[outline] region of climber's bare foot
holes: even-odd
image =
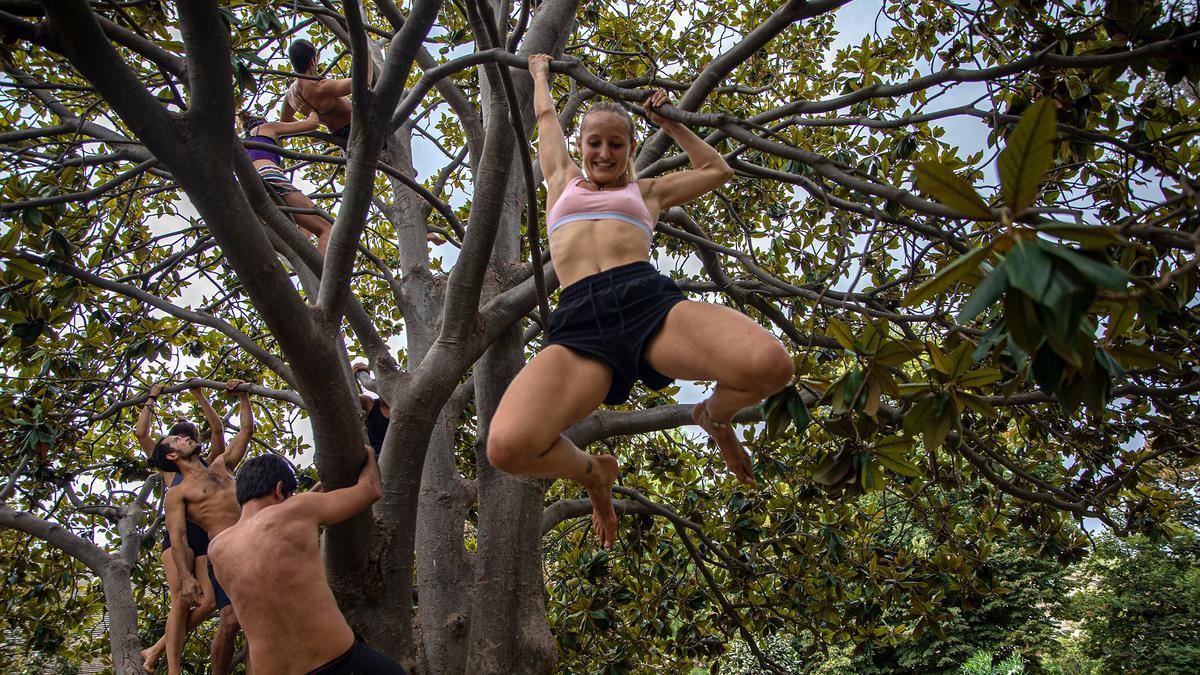
[[[602,547],[611,548],[615,541],[617,519],[613,503],[612,489],[619,472],[618,461],[612,455],[591,455],[588,460],[588,468],[581,482],[587,490],[593,507],[592,519],[594,529]]]
[[[705,402],[701,402],[694,407],[692,413],[693,421],[712,437],[716,443],[729,469],[739,481],[750,486],[756,484],[753,472],[753,464],[748,454],[741,445],[729,423],[716,423],[711,419]]]
[[[161,653],[160,651],[156,649],[157,645],[140,651],[140,655],[143,660],[143,670],[147,673],[155,673],[156,669],[155,665]]]

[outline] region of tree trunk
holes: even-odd
[[[108,629],[113,670],[119,675],[138,675],[143,673],[140,653],[141,645],[137,629],[137,606],[133,596],[130,572],[130,565],[122,560],[114,558],[105,568],[102,580],[108,616]]]

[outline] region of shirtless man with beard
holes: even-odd
[[[173,541],[187,541],[187,521],[195,523],[213,537],[238,522],[240,510],[236,497],[233,470],[244,456],[254,429],[254,423],[248,391],[236,389],[243,381],[234,379],[227,382],[226,391],[237,395],[239,399],[240,429],[227,446],[225,452],[206,467],[200,462],[198,441],[183,435],[167,436],[158,441],[153,451],[154,465],[178,472],[184,480],[167,493],[165,504],[168,531]],[[171,550],[180,574],[181,598],[188,607],[199,606],[203,591],[201,584],[193,575],[192,551],[186,546],[173,546]],[[228,597],[216,582],[210,558],[208,571],[217,608],[220,613],[219,633],[222,638],[232,637],[239,625]],[[229,673],[232,666],[232,639],[213,639],[212,672],[217,675]]]
[[[262,672],[285,674],[316,673],[323,675],[404,675],[405,671],[398,663],[365,645],[354,633],[340,611],[326,577],[319,544],[319,526],[341,522],[370,507],[381,495],[381,482],[373,448],[366,446],[364,465],[354,486],[323,492],[310,492],[292,496],[297,484],[294,471],[287,461],[277,455],[265,454],[248,461],[237,474],[237,501],[243,506],[239,522],[211,540],[209,552],[217,576],[237,606],[253,663]]]

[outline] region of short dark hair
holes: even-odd
[[[167,455],[173,451],[168,442],[169,438],[177,434],[172,434],[163,437],[155,444],[150,461],[151,465],[162,471],[175,472],[179,472],[180,470],[176,462],[168,459]]]
[[[293,68],[295,72],[302,73],[306,71],[310,64],[317,54],[317,50],[311,42],[302,39],[293,40],[288,49],[288,56]]]
[[[239,506],[251,500],[272,494],[277,483],[283,481],[283,496],[287,497],[293,494],[297,485],[295,471],[287,460],[275,454],[269,453],[252,458],[245,462],[236,472],[236,496]]]
[[[197,426],[190,421],[180,419],[173,424],[168,431],[168,436],[175,435],[185,436],[191,438],[192,440],[199,441],[199,434]]]

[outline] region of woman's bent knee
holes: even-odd
[[[508,433],[494,428],[489,431],[487,442],[487,457],[491,466],[507,473],[518,473],[522,463],[523,448],[521,446],[521,440],[518,435]]]
[[[748,353],[744,371],[746,389],[757,393],[764,397],[779,391],[790,383],[794,375],[794,365],[791,357],[781,343],[772,337]]]

